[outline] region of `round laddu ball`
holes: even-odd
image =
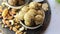
[[[35,23],[36,25],[41,24],[42,24],[43,18],[41,15],[36,15],[35,18]]]
[[[29,8],[31,8],[36,9],[38,4],[36,3],[38,2],[32,2],[29,4]]]

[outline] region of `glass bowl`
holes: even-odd
[[[25,4],[20,6],[13,6],[8,3],[8,0],[5,0],[5,5],[11,8],[19,9],[23,7],[23,6],[28,4],[30,1],[31,0],[25,0]]]

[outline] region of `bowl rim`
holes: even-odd
[[[10,5],[7,1],[9,0],[6,0],[5,3],[5,5],[9,7],[10,8],[20,9],[21,8],[25,5],[26,5],[29,3],[29,0],[28,1],[28,3],[27,1],[24,5],[18,6],[14,6]]]

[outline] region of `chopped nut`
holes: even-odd
[[[7,8],[3,10],[2,15],[4,17],[6,17],[8,13],[8,9]]]
[[[5,21],[8,26],[10,24],[8,20]]]
[[[13,27],[13,31],[15,31],[16,33],[17,29],[16,27],[15,27]]]
[[[14,34],[23,34],[23,32],[19,31],[18,31]]]
[[[24,27],[22,27],[18,30],[21,31],[25,30],[24,29]]]
[[[8,13],[7,18],[7,19],[11,20],[13,17],[14,16],[10,16]]]
[[[14,24],[14,20],[9,20],[9,21],[11,24],[12,26]]]
[[[18,25],[14,27],[18,28],[17,29],[22,26]]]
[[[5,20],[4,24],[8,25],[6,26],[9,27],[11,26],[8,20]]]
[[[13,15],[17,13],[14,11],[11,12]]]
[[[10,29],[11,30],[14,28],[11,26]]]
[[[14,11],[10,11],[9,14],[13,16],[14,15],[17,13]]]
[[[14,25],[18,25],[18,23],[14,23]]]

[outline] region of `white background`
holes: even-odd
[[[51,20],[49,25],[47,29],[44,34],[60,34],[60,4],[58,3],[54,0],[48,0],[50,4],[52,16],[51,14]]]

